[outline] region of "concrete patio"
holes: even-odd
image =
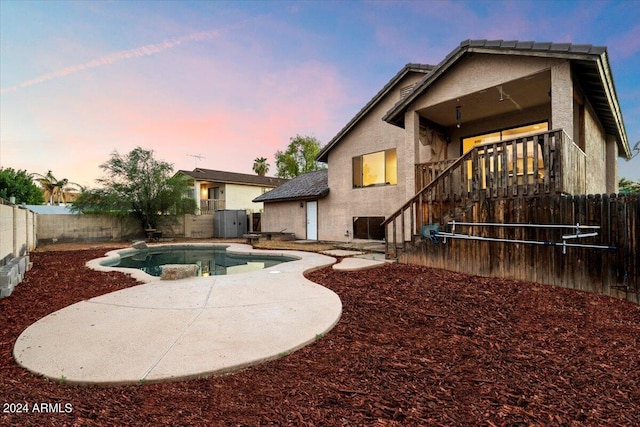
[[[265,253],[295,257],[299,259],[262,270],[234,275],[191,278],[165,282],[136,270],[132,275],[146,283],[77,303],[44,317],[25,330],[16,341],[14,355],[19,364],[31,371],[51,379],[68,383],[110,385],[179,380],[227,373],[283,356],[317,340],[330,331],[340,318],[342,307],[340,299],[335,293],[304,278],[303,272],[334,264],[335,258],[315,253],[294,251],[257,251],[246,245],[230,244],[228,250],[241,253]],[[119,270],[113,267],[103,267],[95,260],[87,264],[98,270]]]

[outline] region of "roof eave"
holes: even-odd
[[[412,102],[422,94],[423,89],[433,84],[437,79],[454,65],[465,55],[471,53],[479,53],[526,56],[553,57],[575,60],[593,59],[593,54],[563,52],[561,51],[557,52],[513,49],[509,49],[490,47],[480,47],[472,46],[463,42],[453,51],[425,77],[421,83],[417,85],[411,93],[397,104],[383,116],[383,120],[389,123],[400,127],[404,127],[404,111]]]
[[[287,181],[287,179],[272,177],[262,177],[269,180],[275,180],[275,182],[253,182],[230,178],[212,178],[199,175],[203,172],[197,172],[185,170],[179,170],[173,175],[182,174],[192,179],[202,182],[208,182],[212,183],[216,182],[239,185],[267,187],[276,188],[283,183]],[[234,172],[214,171],[215,172],[219,172],[231,174],[239,174]]]
[[[618,151],[619,155],[627,159],[630,159],[632,155],[620,107],[618,100],[614,82],[612,76],[610,65],[608,59],[607,52],[605,51],[600,55],[597,64],[599,73],[603,84],[603,88],[605,92],[610,109],[616,123],[616,128],[619,135],[614,135],[618,138],[619,144]]]
[[[617,97],[609,63],[606,49],[599,53],[559,51],[543,51],[516,49],[510,49],[474,46],[468,43],[463,42],[427,75],[414,89],[409,95],[399,102],[383,116],[382,120],[399,127],[404,127],[404,113],[410,104],[423,93],[423,90],[433,84],[439,77],[453,66],[460,58],[469,53],[484,53],[508,55],[549,57],[574,61],[584,61],[595,62],[597,67],[610,110],[616,123],[617,137],[619,145],[618,150],[620,156],[627,158],[631,158],[631,151]]]
[[[404,127],[404,110],[421,94],[423,89],[429,86],[462,57],[468,51],[468,46],[460,45],[453,51],[439,64],[435,67],[423,78],[421,82],[417,84],[410,94],[401,100],[390,110],[382,117],[382,120],[399,127]]]
[[[262,196],[256,197],[258,198],[253,199],[253,202],[261,203],[280,202],[299,201],[297,202],[303,201],[318,200],[326,197],[329,193],[329,189],[325,189],[320,193],[313,195],[308,195],[296,197],[291,197],[268,199],[259,200]]]

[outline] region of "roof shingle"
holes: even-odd
[[[551,42],[520,41],[518,40],[467,40],[460,43],[459,48],[482,48],[505,49],[526,50],[573,53],[582,54],[598,55],[606,51],[606,47],[587,44],[555,43]]]
[[[239,173],[207,169],[197,168],[192,171],[180,170],[177,172],[200,181],[217,182],[251,185],[257,185],[267,187],[276,187],[288,181],[287,179]]]
[[[328,180],[328,170],[327,169],[305,173],[258,197],[253,200],[255,202],[270,202],[294,200],[306,200],[323,198],[329,193]]]

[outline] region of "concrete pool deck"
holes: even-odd
[[[40,319],[21,333],[14,346],[14,356],[18,363],[28,370],[51,379],[68,383],[116,385],[179,380],[221,374],[234,371],[288,354],[320,338],[334,327],[340,318],[342,309],[340,298],[332,291],[304,278],[303,272],[334,264],[335,258],[311,252],[253,250],[249,245],[229,244],[227,250],[237,253],[281,255],[295,257],[300,259],[261,270],[232,275],[191,278],[165,282],[135,269],[131,275],[146,283],[76,303]],[[87,265],[98,270],[132,270],[100,266],[103,259],[90,261]],[[111,251],[111,256],[120,251]]]

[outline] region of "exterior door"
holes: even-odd
[[[306,207],[307,229],[306,236],[307,240],[318,240],[317,225],[317,201],[309,201],[306,203]]]

